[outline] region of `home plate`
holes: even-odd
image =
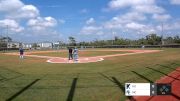
[[[97,62],[102,61],[105,59],[98,57],[87,57],[89,58],[85,57],[82,57],[77,60],[79,61],[69,60],[67,59],[69,58],[52,58],[48,60],[47,61],[47,62],[52,63],[86,63]]]

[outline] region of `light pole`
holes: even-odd
[[[164,24],[162,22],[161,29],[162,27],[161,32],[161,49],[164,44],[163,36],[164,34]]]
[[[6,39],[7,43],[7,52],[8,50],[8,41],[9,43],[8,38],[8,27],[10,26],[6,25],[7,29],[6,37],[7,41]]]
[[[111,28],[112,38],[112,45],[114,45],[114,41],[115,33]]]

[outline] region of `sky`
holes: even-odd
[[[113,39],[115,35],[121,38],[136,39],[142,38],[151,33],[155,33],[161,36],[162,34],[164,37],[169,36],[173,36],[180,35],[180,0],[0,0],[0,36],[10,36],[15,41],[30,43],[34,42],[38,42],[49,41],[54,42],[59,41],[68,42],[68,37],[73,36],[78,42],[83,41],[104,40]],[[162,25],[163,27],[163,33],[162,30]]]

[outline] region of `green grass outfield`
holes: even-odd
[[[180,67],[180,49],[163,49],[164,51],[156,53],[140,54],[125,56],[106,58],[103,62],[80,64],[55,64],[45,63],[46,59],[35,58],[27,57],[23,60],[20,60],[18,56],[14,56],[6,55],[0,53],[0,101],[3,101],[12,98],[12,101],[68,101],[68,99],[73,99],[73,101],[123,101],[128,98],[124,97],[123,88],[125,82],[153,82],[165,75],[160,72],[167,74],[174,70],[176,67]],[[105,54],[107,53],[95,52],[91,52],[91,56],[95,56],[99,54]],[[157,69],[157,71],[150,69],[149,68]],[[119,81],[116,83],[113,81]]]

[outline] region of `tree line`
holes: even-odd
[[[144,38],[136,39],[138,40],[126,39],[115,36],[113,40],[96,40],[89,42],[84,42],[86,41],[82,42],[76,43],[76,41],[74,37],[69,37],[69,44],[67,45],[74,46],[97,46],[112,45],[169,45],[180,44],[180,37],[178,36],[171,37],[171,36],[163,38],[161,37],[163,36],[159,36],[156,34],[150,34],[148,35]]]
[[[61,41],[58,42],[60,43],[58,47],[63,46],[104,46],[108,45],[106,46],[117,45],[173,45],[180,44],[180,36],[177,36],[179,35],[173,37],[169,36],[169,37],[162,38],[162,36],[158,36],[157,34],[150,34],[146,36],[146,37],[135,40],[131,39],[126,39],[115,36],[114,39],[108,40],[96,40],[88,42],[82,41],[84,42],[77,42],[75,38],[73,37],[69,37],[69,42],[67,43],[65,43]],[[7,43],[10,42],[12,42],[12,38],[10,37],[0,37],[0,47],[7,47]],[[38,47],[36,42],[31,45],[34,47]]]
[[[10,42],[12,42],[12,38],[10,37],[0,37],[0,48],[6,48],[7,47],[7,43]]]

